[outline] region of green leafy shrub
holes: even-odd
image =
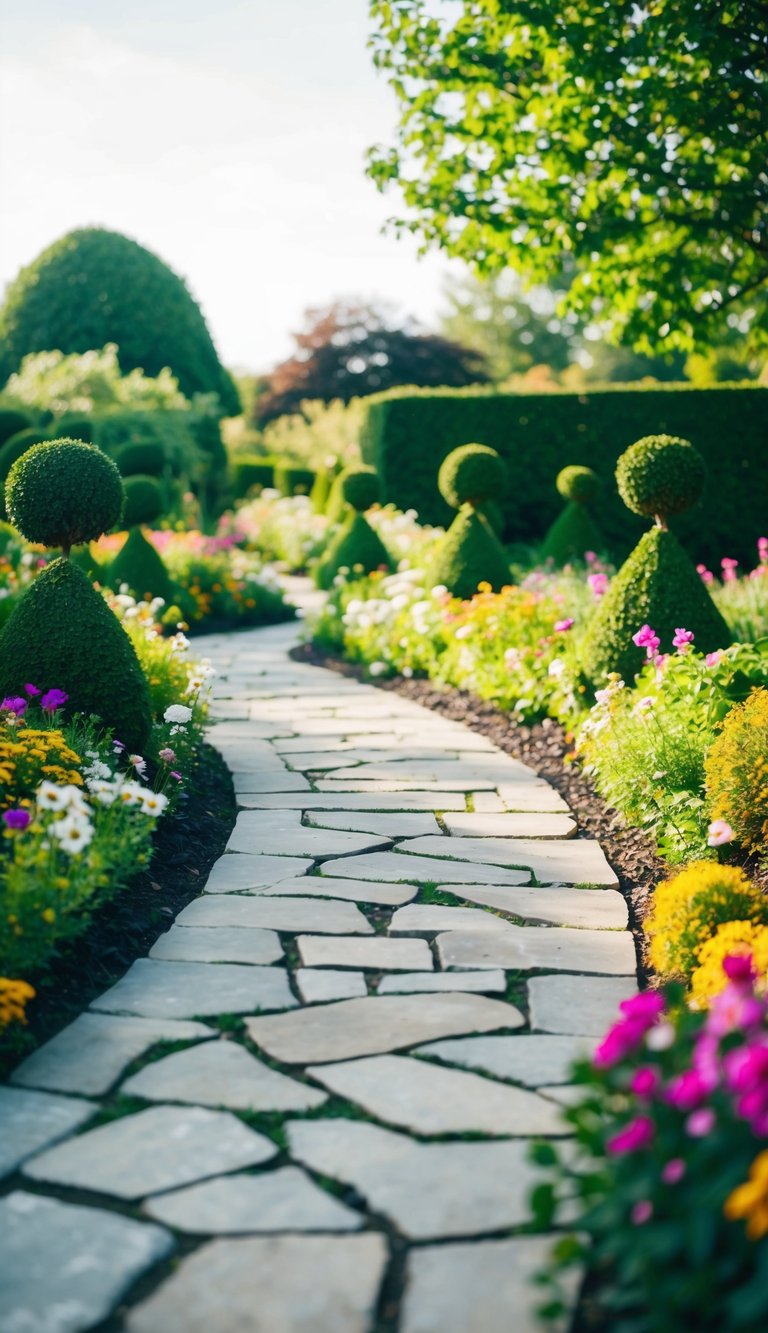
[[[155,477],[140,475],[127,477],[123,485],[125,495],[122,524],[126,529],[143,524],[152,524],[162,515],[164,503],[163,489]]]
[[[564,499],[581,504],[588,504],[596,499],[601,489],[601,482],[599,477],[593,469],[580,465],[570,465],[560,470],[557,476],[555,484],[558,492]]]
[[[29,541],[52,547],[61,547],[67,552],[71,546],[94,540],[117,523],[123,507],[123,488],[119,473],[114,463],[95,446],[67,439],[60,439],[34,445],[12,467],[6,483],[6,500],[10,520]]]
[[[216,392],[226,413],[234,415],[241,409],[235,386],[218,358],[201,311],[182,280],[155,255],[124,235],[99,228],[86,228],[70,232],[43,251],[33,263],[22,269],[8,290],[0,316],[0,337],[3,347],[0,376],[4,379],[14,372],[27,354],[54,348],[66,354],[83,352],[116,343],[123,372],[141,368],[151,377],[170,366],[185,394]]]
[[[173,476],[186,478],[189,482],[200,474],[203,464],[201,453],[192,430],[193,415],[186,411],[138,411],[112,412],[94,419],[94,442],[114,458],[126,448],[150,443],[161,449],[164,457],[164,469],[168,468]]]
[[[477,592],[480,584],[487,583],[496,592],[510,583],[510,568],[503,548],[484,516],[467,504],[460,511],[446,534],[440,541],[426,572],[426,582],[429,587],[441,585],[446,587],[452,595],[464,599],[469,599]]]
[[[136,599],[162,597],[168,607],[176,605],[187,611],[187,600],[182,591],[172,579],[160,554],[146,537],[139,526],[132,526],[126,540],[109,568],[109,581],[117,591],[125,584]]]
[[[573,465],[561,470],[556,479],[556,490],[567,502],[564,509],[548,530],[542,545],[542,558],[551,560],[559,566],[574,560],[583,560],[586,552],[604,552],[607,545],[588,507],[589,503],[595,499],[600,489],[600,479],[592,469]]]
[[[51,438],[49,431],[28,427],[10,437],[0,448],[0,485],[3,487],[13,465],[18,459],[34,445],[41,443]]]
[[[288,496],[298,494],[309,494],[314,483],[315,475],[314,470],[298,465],[282,461],[275,464],[274,473],[274,484],[282,496]]]
[[[361,467],[351,467],[344,471],[340,484],[343,501],[357,511],[361,513],[370,508],[380,500],[380,489],[378,477],[372,469]]]
[[[56,437],[73,439],[88,443],[94,443],[95,426],[93,417],[75,413],[66,413],[56,419],[55,424]]]
[[[495,450],[480,444],[468,444],[453,450],[442,463],[438,473],[438,488],[445,501],[457,510],[466,502],[477,508],[502,494],[506,481],[506,469],[502,460]]]
[[[380,568],[391,570],[393,566],[392,558],[379,537],[362,514],[353,511],[338,530],[319,565],[316,576],[320,588],[329,588],[340,570],[371,572]]]
[[[697,502],[703,493],[707,469],[702,456],[687,440],[667,435],[652,435],[639,440],[620,456],[615,470],[619,493],[627,507],[637,514],[655,517],[663,521],[682,512]]]
[[[273,488],[275,484],[275,462],[274,458],[243,454],[232,457],[230,465],[233,493],[237,499],[243,498],[254,488]]]
[[[332,481],[332,474],[328,467],[323,466],[317,469],[310,496],[313,512],[317,514],[324,513],[328,502]]]
[[[744,851],[764,856],[768,850],[768,688],[755,689],[746,701],[735,707],[727,714],[720,733],[706,757],[706,787],[712,818],[725,820],[733,831],[735,841]]]
[[[345,469],[336,475],[330,485],[325,512],[326,517],[332,526],[342,521],[347,510],[346,502],[344,498],[343,485],[347,470]]]
[[[33,426],[34,421],[31,415],[15,408],[0,408],[0,447],[14,435]]]
[[[139,474],[153,477],[162,476],[166,465],[166,455],[162,445],[156,440],[144,440],[125,445],[114,453],[114,460],[122,476],[126,478]]]

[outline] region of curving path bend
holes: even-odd
[[[290,625],[200,641],[219,671],[210,734],[233,773],[240,811],[229,845],[199,896],[123,979],[21,1066],[1,1093],[0,1333],[65,1333],[88,1329],[134,1333],[509,1333],[533,1333],[535,1293],[528,1280],[546,1253],[547,1238],[523,1234],[533,1170],[526,1157],[531,1137],[562,1135],[557,1105],[567,1100],[569,1061],[592,1047],[635,984],[635,956],[624,902],[598,843],[578,838],[567,807],[548,784],[472,732],[391,694],[289,659],[297,628]]]

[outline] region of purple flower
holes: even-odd
[[[65,692],[57,688],[53,688],[45,693],[41,699],[41,707],[44,712],[49,713],[54,713],[68,701],[69,695]]]
[[[7,696],[0,703],[0,711],[13,713],[17,717],[22,717],[28,706],[28,701],[20,696]]]
[[[559,633],[563,633],[569,631],[575,623],[573,618],[566,618],[556,622],[554,626],[554,632]]]
[[[2,816],[3,821],[8,829],[13,830],[23,830],[27,828],[31,819],[30,813],[26,809],[20,808],[13,808],[4,812]]]
[[[634,1225],[642,1225],[648,1222],[653,1215],[653,1204],[648,1200],[641,1200],[634,1205],[631,1211],[631,1219]]]
[[[684,1176],[686,1172],[686,1166],[685,1161],[681,1158],[671,1158],[662,1169],[661,1176],[664,1183],[672,1185],[677,1184]]]
[[[40,689],[33,684],[27,683],[24,687],[26,693],[32,698],[39,696],[41,692]]]

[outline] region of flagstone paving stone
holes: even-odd
[[[513,1036],[479,1036],[440,1041],[416,1048],[414,1054],[435,1058],[448,1063],[483,1072],[532,1087],[564,1083],[568,1080],[573,1061],[591,1056],[595,1041],[587,1037],[534,1034],[517,1034]]]
[[[497,789],[501,804],[496,810],[475,801],[475,813],[499,813],[505,810],[512,812],[547,812],[554,813],[563,812],[570,813],[568,805],[560,794],[546,782],[537,779],[532,781],[500,782]]]
[[[103,1012],[133,1014],[140,1017],[197,1018],[223,1014],[252,1012],[256,1009],[288,1009],[297,1003],[290,991],[285,972],[278,968],[224,963],[169,962],[155,959],[138,959],[121,980],[92,1002],[91,1009]]]
[[[551,839],[572,838],[576,832],[576,822],[569,814],[529,812],[495,814],[471,813],[448,814],[444,821],[447,832],[454,837],[521,837]]]
[[[303,793],[279,793],[259,795],[243,794],[237,798],[241,806],[272,810],[285,809],[355,811],[426,811],[441,810],[465,811],[466,799],[463,791],[427,791],[415,789],[404,792],[378,791],[366,792],[329,792],[320,790]],[[498,810],[504,809],[499,798]],[[487,793],[477,793],[476,798]]]
[[[588,839],[548,841],[520,838],[439,838],[430,836],[406,841],[399,845],[402,852],[430,857],[445,856],[473,862],[473,878],[479,865],[524,866],[531,870],[538,881],[543,883],[588,884],[616,888],[619,881],[610,867],[598,842]]]
[[[488,970],[471,973],[467,972],[458,973],[422,972],[388,975],[383,977],[376,989],[377,994],[412,993],[424,992],[457,991],[480,993],[504,993],[506,989],[506,976],[502,970]]]
[[[301,967],[296,970],[295,981],[302,998],[306,1004],[312,1004],[367,996],[368,992],[363,972],[359,971]]]
[[[188,1184],[199,1179],[267,1162],[279,1151],[272,1141],[248,1128],[232,1114],[198,1107],[157,1106],[97,1127],[43,1153],[27,1162],[22,1171],[32,1179],[108,1194],[128,1200]]]
[[[149,1216],[178,1230],[192,1234],[229,1235],[253,1233],[355,1231],[363,1225],[364,1217],[315,1185],[304,1172],[295,1167],[290,1166],[250,1175],[231,1175],[211,1180],[149,1199],[144,1203],[144,1210]],[[218,1324],[212,1324],[210,1333],[217,1333]]]
[[[451,783],[459,781],[464,789],[469,789],[476,780],[479,787],[517,780],[529,780],[535,776],[531,770],[500,752],[485,756],[479,755],[470,758],[444,758],[409,760],[404,759],[367,763],[359,769],[349,769],[340,764],[334,774],[336,781],[357,780],[363,777],[367,780],[386,781],[425,781],[432,783],[447,778]]]
[[[489,911],[473,908],[425,904],[413,904],[394,912],[389,928],[390,934],[394,936],[422,936],[428,939],[435,937],[442,932],[454,930],[468,932],[498,932],[508,929],[511,923]]]
[[[438,936],[436,943],[441,965],[446,968],[481,968],[485,966],[513,969],[556,968],[567,971],[611,974],[634,975],[636,965],[634,945],[628,932],[563,928],[521,927],[511,925],[504,931],[483,934],[454,931]]]
[[[469,873],[475,883],[506,884],[524,884],[530,881],[530,870],[512,870],[494,866],[476,865],[468,872],[466,862],[458,860],[453,864],[448,860],[418,855],[406,855],[398,851],[367,853],[353,858],[325,861],[320,868],[321,873],[333,876],[364,878],[395,882],[438,883],[465,882]],[[443,839],[447,843],[454,845],[453,840]],[[429,839],[436,842],[440,839]]]
[[[170,961],[183,961],[222,962],[256,964],[271,964],[283,956],[283,949],[278,936],[273,930],[201,927],[185,927],[175,925],[156,941],[149,953],[149,958]]]
[[[418,886],[414,885],[336,878],[329,876],[309,875],[285,881],[260,891],[263,896],[312,896],[338,899],[373,905],[400,906],[411,901],[418,894]]]
[[[433,834],[439,834],[440,830],[434,815],[429,813],[362,813],[315,811],[309,813],[305,822],[315,827],[379,834],[387,838],[402,838]]]
[[[314,865],[313,859],[285,856],[275,856],[240,854],[224,855],[216,862],[204,887],[204,893],[212,894],[242,893],[270,886],[284,878],[293,878],[309,871]]]
[[[174,1102],[215,1107],[221,1106],[231,1110],[277,1111],[309,1110],[320,1105],[327,1099],[315,1089],[276,1071],[256,1058],[243,1047],[231,1041],[221,1040],[180,1051],[147,1065],[121,1085],[120,1093],[157,1102]]]
[[[79,1098],[62,1096],[46,1092],[17,1087],[0,1087],[0,1177],[7,1175],[16,1169],[20,1163],[42,1149],[71,1133],[94,1115],[98,1108],[96,1104]]]
[[[628,911],[625,898],[616,890],[605,889],[574,888],[569,886],[504,887],[480,886],[473,884],[440,884],[437,888],[465,900],[530,921],[538,921],[556,925],[610,929],[625,929],[628,923]]]
[[[601,1037],[617,1017],[620,1002],[636,993],[637,988],[633,977],[546,976],[533,978],[527,983],[531,1013],[531,1027],[557,1034],[571,1034]]]
[[[154,1223],[136,1221],[106,1210],[67,1203],[19,1190],[0,1200],[0,1232],[4,1257],[0,1271],[0,1333],[78,1333],[103,1322],[138,1276],[171,1252],[175,1243],[168,1232]]]
[[[396,939],[378,936],[371,938],[339,937],[300,935],[296,942],[302,963],[306,968],[323,967],[346,967],[377,971],[396,970],[400,971],[429,970],[434,966],[428,943],[422,939]]]
[[[211,895],[194,900],[179,914],[177,921],[182,927],[193,926],[265,928],[285,933],[372,934],[373,928],[355,903],[328,899],[298,896],[279,897]]]
[[[389,845],[390,839],[369,835],[300,826],[299,821],[291,831],[268,831],[268,820],[276,812],[269,812],[265,817],[261,812],[249,811],[239,815],[236,826],[227,845],[227,851],[278,857],[290,857],[301,854],[324,859],[375,850]]]

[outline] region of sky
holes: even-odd
[[[305,308],[343,297],[383,298],[434,327],[446,274],[462,272],[460,264],[433,253],[419,260],[416,240],[382,234],[382,226],[397,207],[396,195],[381,196],[364,174],[365,151],[373,142],[392,142],[397,115],[395,100],[366,48],[369,25],[367,0],[121,0],[0,0],[0,289],[45,247],[73,227],[99,225],[122,232],[154,251],[185,279],[203,310],[220,354],[228,366],[263,371],[287,355]]]

